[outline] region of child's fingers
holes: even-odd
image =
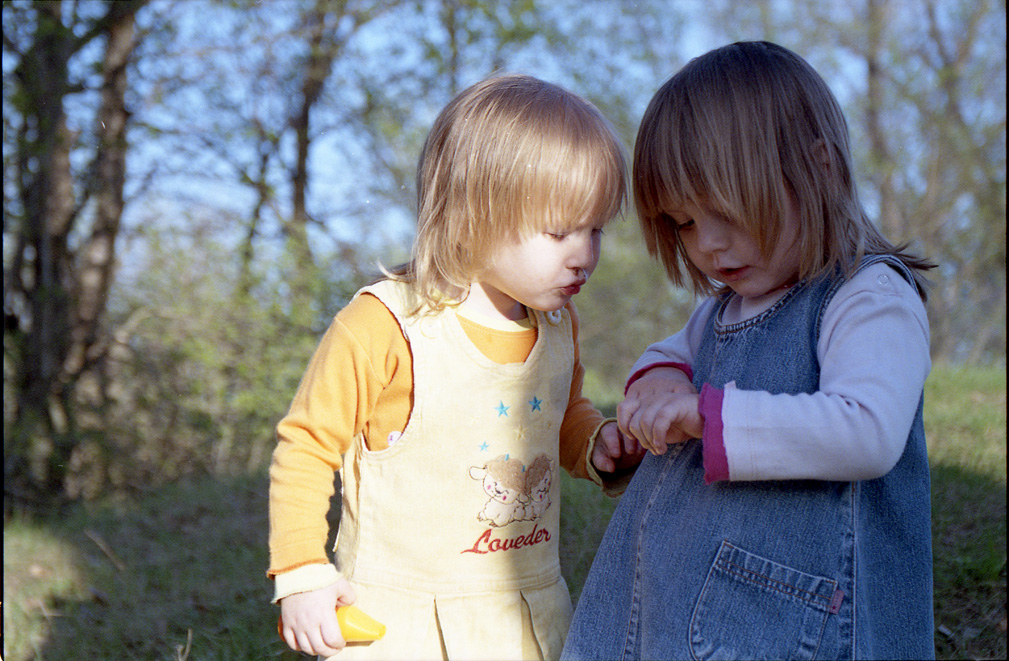
[[[655,448],[653,443],[655,438],[654,430],[655,414],[656,406],[641,406],[630,416],[627,426],[631,436],[636,439],[645,447],[654,452]]]
[[[622,457],[623,436],[615,423],[608,422],[600,429],[592,455],[592,461],[596,468],[605,472],[612,472],[617,468],[616,460]]]
[[[292,594],[281,599],[281,616],[278,623],[281,629],[281,636],[291,649],[311,654],[330,656],[336,654],[343,649],[345,642],[341,633],[336,611],[337,605],[347,605],[356,601],[356,594],[353,588],[345,578],[341,578],[336,583],[314,590]]]
[[[337,584],[337,588],[339,595],[337,599],[337,606],[346,606],[355,603],[357,598],[356,593],[352,586],[346,578],[341,578]]]
[[[644,450],[639,441],[632,436],[621,433],[620,436],[624,454],[628,456],[634,456],[642,454]]]
[[[293,630],[289,627],[284,627],[282,632],[282,636],[285,642],[289,648],[295,651],[299,651],[299,647],[298,642]]]
[[[611,422],[607,422],[600,428],[594,441],[593,454],[596,455],[610,457],[616,456],[619,451],[619,437],[616,425]]]
[[[630,399],[626,399],[619,403],[617,407],[617,421],[618,427],[623,434],[635,437],[629,428],[629,424],[632,417],[641,407],[641,400],[635,398]]]
[[[321,641],[323,648],[317,650],[315,653],[324,656],[336,654],[344,648],[346,644],[341,632],[338,621],[334,618],[327,618],[323,623],[321,630]]]
[[[629,426],[638,432],[635,436],[646,449],[657,455],[664,454],[669,443],[683,440],[677,425],[678,417],[675,404],[669,401],[653,402],[649,405],[643,407],[633,416]]]
[[[653,408],[643,400],[636,399],[632,400],[624,400],[618,407],[618,426],[622,433],[646,445],[651,437],[648,428],[651,416],[650,409]]]
[[[334,617],[334,623],[328,627],[326,622],[319,628],[301,632],[296,636],[297,647],[291,648],[308,654],[319,655],[326,657],[338,654],[346,645],[340,633],[339,626]]]
[[[658,449],[658,448],[644,432],[639,430],[639,431],[635,436],[638,440],[638,442],[645,451],[654,454],[661,454]]]
[[[644,437],[644,434],[642,434],[638,441],[640,445],[645,452],[651,452],[654,454],[661,454],[657,451],[657,447],[652,443],[652,441]]]
[[[597,470],[604,472],[613,472],[615,469],[615,464],[608,454],[597,446],[593,451],[592,462]]]

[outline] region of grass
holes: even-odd
[[[929,446],[932,481],[933,529],[937,656],[945,659],[1006,658],[1006,369],[936,369],[926,385],[926,436]]]
[[[304,659],[287,650],[274,631],[277,610],[269,604],[271,587],[266,578],[266,477],[253,477],[179,484],[141,498],[78,506],[61,516],[44,519],[13,518],[4,525],[3,658],[9,661],[73,658],[195,660]],[[939,659],[1006,658],[1006,369],[935,369],[926,385],[926,423],[932,469],[935,560],[936,649]],[[616,501],[603,496],[587,482],[572,480],[562,477],[564,512],[561,550],[565,576],[575,599]]]
[[[276,611],[269,603],[271,595],[266,575],[266,483],[263,477],[175,485],[136,502],[114,502],[95,507],[81,507],[56,521],[12,520],[4,524],[4,658],[13,661],[28,659],[185,659],[188,645],[190,659],[297,659],[301,656],[287,651],[275,632]]]

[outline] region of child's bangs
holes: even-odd
[[[636,199],[645,215],[668,213],[690,204],[710,209],[733,220],[756,236],[763,233],[763,223],[768,217],[769,204],[775,196],[767,192],[780,189],[781,172],[775,126],[778,119],[754,97],[752,76],[734,76],[720,65],[712,68],[705,62],[695,60],[665,84],[656,95],[645,114],[636,144],[635,167]]]
[[[624,161],[618,145],[614,143],[600,145],[592,140],[589,144],[575,145],[567,144],[555,149],[543,146],[535,165],[527,164],[519,189],[523,194],[519,232],[525,234],[545,231],[568,231],[585,224],[604,225],[621,212],[626,197]]]
[[[586,224],[602,227],[621,212],[625,195],[624,175],[617,167],[609,168],[598,167],[598,163],[587,159],[583,163],[562,168],[549,196],[539,208],[547,210],[546,218],[541,220],[548,228],[569,231]]]
[[[681,140],[668,140],[664,143],[657,141],[642,143],[643,147],[636,156],[635,199],[639,213],[646,218],[659,218],[680,210],[687,206],[693,206],[705,208],[742,222],[744,205],[740,198],[738,186],[726,185],[726,172],[709,154],[703,153],[689,142]]]

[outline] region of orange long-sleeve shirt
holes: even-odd
[[[377,451],[387,448],[389,435],[404,430],[412,409],[413,376],[410,349],[394,316],[372,295],[361,295],[338,313],[310,362],[289,411],[277,426],[278,443],[270,471],[270,577],[306,566],[328,562],[325,546],[328,533],[326,516],[333,491],[333,473],[342,466],[342,457],[358,433],[362,433],[370,450]],[[584,371],[578,352],[578,320],[573,304],[568,304],[573,324],[575,360],[568,406],[560,432],[560,459],[563,467],[576,477],[590,477],[586,462],[587,450],[604,418],[582,394]],[[505,328],[474,317],[463,307],[459,309],[461,323],[469,338],[487,357],[501,364],[525,361],[537,340],[536,328],[516,322]]]

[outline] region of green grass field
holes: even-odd
[[[135,499],[80,506],[52,520],[11,519],[4,523],[3,658],[9,661],[56,659],[188,659],[196,660],[303,659],[286,649],[275,633],[276,609],[268,603],[272,590],[266,577],[266,480],[260,477],[182,484]],[[926,387],[926,424],[932,468],[935,559],[936,649],[940,659],[1004,659],[1006,655],[1006,376],[1005,368],[953,370],[936,368]],[[576,598],[615,502],[597,492],[590,483],[564,478],[562,558],[566,578]]]

